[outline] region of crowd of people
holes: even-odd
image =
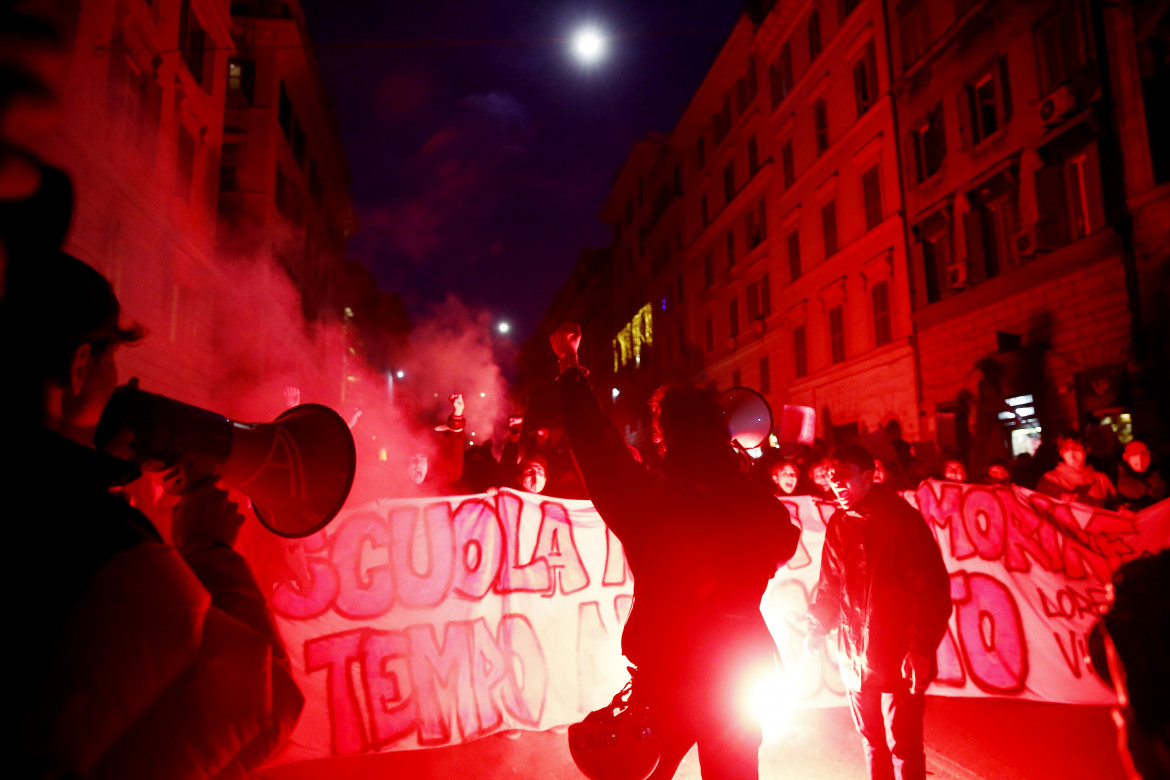
[[[1111,455],[1095,456],[1084,435],[1076,431],[1065,432],[1050,445],[1041,445],[1035,455],[1022,455],[1010,460],[995,457],[982,474],[970,475],[964,458],[951,454],[933,463],[916,455],[912,446],[900,440],[896,424],[887,427],[882,449],[894,452],[892,457],[875,457],[874,482],[899,490],[915,488],[925,479],[998,486],[1019,485],[1061,500],[1110,509],[1140,510],[1166,498],[1166,485],[1160,466],[1152,462],[1149,446],[1134,438],[1123,445],[1118,442]],[[834,499],[828,477],[828,447],[818,438],[813,445],[788,445],[783,448],[766,450],[755,463],[754,470],[778,497],[809,495],[824,500]]]

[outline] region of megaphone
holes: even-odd
[[[720,396],[719,401],[733,441],[746,451],[758,447],[771,435],[774,422],[771,408],[765,398],[758,392],[750,388],[741,386],[729,389]]]
[[[357,452],[347,424],[336,412],[319,404],[304,404],[290,408],[270,423],[240,423],[210,411],[138,389],[136,380],[115,390],[100,419],[95,435],[95,445],[139,464],[156,461],[171,467],[185,460],[208,468],[231,486],[247,494],[261,523],[270,531],[285,538],[299,538],[313,534],[326,526],[340,511],[353,484]]]

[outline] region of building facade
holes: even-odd
[[[660,382],[681,379],[723,388],[745,384],[762,392],[775,409],[791,404],[815,409],[818,435],[831,442],[868,435],[896,419],[906,439],[936,442],[940,451],[959,453],[979,474],[991,457],[1031,451],[1041,436],[1097,420],[1127,436],[1135,423],[1153,437],[1165,414],[1154,388],[1165,382],[1165,296],[1167,268],[1167,154],[1151,147],[1150,138],[1170,125],[1165,109],[1149,100],[1167,81],[1167,13],[1155,3],[1066,2],[783,0],[749,4],[674,130],[635,145],[600,215],[615,231],[610,250],[614,413],[640,445],[647,396]]]
[[[1151,148],[1139,134],[1140,91],[1125,83],[1133,64],[1117,61],[1125,46],[1116,28],[1105,27],[1105,4],[1096,2],[905,2],[890,8],[891,47],[896,75],[892,91],[899,118],[910,248],[912,297],[922,379],[921,403],[928,430],[942,446],[970,456],[973,473],[980,473],[990,458],[1033,451],[1039,440],[1100,419],[1125,433],[1134,422],[1129,388],[1137,340],[1142,329],[1131,221],[1125,195],[1145,167],[1143,192],[1152,184],[1148,166],[1132,161],[1123,148]],[[1118,128],[1131,126],[1128,140]]]
[[[101,270],[112,281],[127,316],[146,325],[149,334],[142,344],[119,355],[123,377],[138,376],[144,388],[226,412],[224,389],[232,367],[225,364],[225,339],[241,342],[241,334],[230,334],[241,312],[255,310],[260,289],[238,284],[237,268],[257,259],[277,258],[310,320],[330,317],[337,280],[343,278],[343,241],[355,226],[344,160],[297,2],[230,3],[226,0],[97,0],[79,4],[76,42],[64,94],[62,128],[46,140],[41,154],[71,177],[75,193],[74,214],[65,249]],[[258,372],[282,357],[288,343],[257,329],[240,348],[253,353]],[[325,351],[337,355],[336,366],[306,365],[305,371],[333,373],[329,402],[335,402],[345,388],[344,343]],[[273,406],[282,409],[279,389],[274,391]]]

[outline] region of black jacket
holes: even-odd
[[[810,607],[811,631],[825,635],[837,626],[843,683],[852,690],[898,690],[902,685],[901,664],[911,649],[933,657],[946,631],[951,608],[949,576],[936,541],[921,514],[890,489],[875,484],[857,509],[857,515],[839,509],[830,519],[823,548],[820,574]]]
[[[569,370],[558,381],[565,423],[574,455],[598,513],[622,543],[634,580],[634,603],[622,637],[622,651],[630,661],[651,674],[684,675],[688,679],[754,662],[772,662],[776,648],[758,607],[769,580],[794,552],[800,535],[783,505],[740,471],[737,456],[729,444],[726,453],[714,453],[710,466],[689,474],[671,473],[668,452],[665,475],[654,473],[633,458],[616,428],[606,417],[581,370]]]

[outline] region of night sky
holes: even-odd
[[[382,289],[401,294],[415,322],[449,294],[512,323],[517,341],[528,337],[584,247],[606,245],[610,234],[597,215],[632,144],[649,131],[671,131],[742,10],[742,0],[603,0],[588,3],[547,0],[439,0],[378,2],[305,0],[305,11],[328,94],[333,100],[350,168],[360,229],[349,246],[350,258],[370,267]],[[608,57],[586,71],[568,55],[567,36],[590,20],[611,37]]]

